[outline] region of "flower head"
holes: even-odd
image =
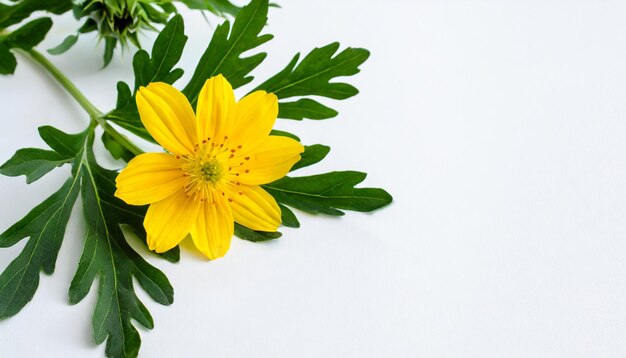
[[[228,251],[234,228],[234,221],[253,230],[264,231],[276,231],[281,222],[281,213],[275,199],[259,186],[282,178],[300,158],[303,148],[300,143],[290,138],[269,135],[278,114],[277,96],[261,91],[256,91],[235,102],[233,88],[222,75],[208,79],[199,95],[195,114],[186,97],[172,86],[164,83],[153,83],[137,91],[137,106],[144,126],[167,153],[145,153],[133,158],[117,177],[117,190],[115,195],[131,205],[150,205],[144,221],[149,248],[161,253],[173,248],[189,234],[200,251],[211,259],[221,257]]]

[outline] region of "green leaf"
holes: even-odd
[[[78,30],[79,33],[87,33],[98,30],[98,25],[96,21],[92,18],[88,18]]]
[[[338,112],[313,100],[306,98],[293,102],[280,102],[278,118],[301,120],[305,118],[317,120],[332,118],[337,116]]]
[[[118,95],[117,97],[116,108],[122,108],[131,104],[131,102],[133,99],[133,93],[132,93],[130,88],[125,82],[121,81],[120,80],[117,84],[117,89]]]
[[[299,228],[300,224],[297,218],[293,212],[287,207],[283,205],[279,204],[279,206],[281,210],[281,215],[282,225],[293,228]]]
[[[111,61],[112,60],[115,48],[118,42],[116,38],[114,37],[105,37],[104,39],[105,45],[105,47],[103,55],[103,67],[106,67]]]
[[[33,209],[22,219],[0,235],[0,247],[9,247],[29,236],[27,244],[18,256],[5,270],[0,276],[0,319],[14,315],[22,309],[26,303],[31,300],[38,286],[40,269],[49,275],[53,272],[57,256],[71,211],[79,192],[80,182],[77,176],[73,176],[54,194]],[[2,167],[2,171],[26,174],[29,180],[42,175],[52,167],[57,166],[47,163],[35,163],[39,160],[45,161],[50,160],[54,161],[62,159],[66,162],[75,157],[83,150],[76,147],[77,142],[84,142],[85,132],[74,135],[66,134],[52,127],[42,127],[38,130],[44,140],[55,152],[38,149],[26,149],[18,150],[15,156]],[[80,162],[74,162],[75,167],[80,167]]]
[[[171,84],[181,77],[183,73],[182,69],[174,69],[180,58],[188,37],[184,33],[184,23],[181,15],[175,15],[168,23],[156,39],[152,49],[151,56],[144,50],[138,50],[133,59],[133,65],[135,76],[134,92],[140,87],[147,85],[152,82],[165,82]],[[118,99],[116,109],[109,113],[106,118],[137,135],[147,140],[154,141],[141,122],[139,116],[134,97],[129,96],[130,87],[123,82],[118,82]]]
[[[65,158],[54,151],[35,148],[25,148],[19,150],[6,162],[0,168],[0,173],[9,176],[15,176],[26,175],[26,183],[32,183],[57,167],[70,162],[72,158]]]
[[[385,190],[377,188],[354,188],[366,178],[366,173],[351,171],[340,171],[311,176],[295,177],[286,177],[272,183],[262,186],[280,203],[313,214],[323,214],[339,216],[345,214],[340,209],[367,212],[375,210],[391,203],[392,197]]]
[[[55,47],[47,50],[48,53],[53,55],[57,55],[62,54],[69,50],[77,41],[78,39],[78,35],[69,35],[64,39],[62,43]]]
[[[296,54],[289,64],[280,72],[257,87],[255,90],[263,90],[276,94],[279,99],[307,96],[321,96],[334,99],[345,99],[356,95],[359,91],[354,87],[346,83],[330,81],[336,77],[351,76],[359,73],[359,66],[369,58],[369,53],[366,49],[354,48],[347,48],[337,54],[340,45],[336,42],[323,47],[314,49],[298,64],[300,55]],[[278,116],[282,118],[299,119],[305,118],[318,119],[332,118],[337,112],[311,99],[305,98],[294,102],[280,102],[281,112]]]
[[[54,270],[55,264],[72,208],[78,195],[80,185],[77,179],[69,178],[59,190],[29,212],[26,216],[0,235],[0,247],[9,247],[29,236],[28,241],[22,252],[13,260],[0,276],[0,319],[12,316],[19,312],[32,298],[38,286],[40,270],[50,275]]]
[[[41,42],[49,31],[52,25],[52,20],[46,17],[33,20],[22,26],[18,29],[8,34],[5,39],[5,43],[8,47],[29,50]]]
[[[270,135],[278,136],[282,136],[290,138],[300,142],[300,138],[297,136],[291,133],[285,131],[277,130],[273,129],[272,131],[271,129]]]
[[[301,159],[297,163],[293,165],[290,171],[292,171],[315,164],[323,160],[330,151],[331,148],[327,146],[319,144],[309,146],[305,146],[305,151],[301,155]]]
[[[241,9],[227,0],[181,0],[185,5],[191,9],[201,10],[205,10],[209,11],[214,14],[220,16],[224,16],[227,14],[232,16],[236,16]]]
[[[6,28],[12,25],[19,23],[30,16],[34,12],[40,10],[59,15],[68,11],[72,8],[72,0],[20,0],[14,1],[14,5],[10,6],[0,6],[0,29]]]
[[[184,33],[184,23],[181,15],[176,15],[168,23],[156,39],[152,49],[151,56],[144,50],[139,50],[135,55],[133,59],[133,65],[135,76],[135,91],[141,86],[145,86],[152,82],[160,81],[172,84],[182,75],[182,70],[174,68],[181,56],[188,37]]]
[[[267,232],[255,231],[248,228],[237,223],[235,223],[234,231],[235,235],[242,239],[249,241],[256,242],[267,241],[271,240],[276,239],[283,235],[279,232]]]
[[[82,182],[81,194],[87,230],[84,247],[78,268],[70,287],[70,302],[76,303],[82,300],[88,293],[94,280],[99,279],[98,296],[93,318],[93,332],[95,342],[99,344],[107,340],[106,355],[112,357],[137,356],[141,340],[132,320],[149,329],[154,327],[153,319],[147,309],[134,292],[133,277],[152,299],[161,304],[168,305],[173,302],[173,288],[163,273],[149,264],[127,244],[120,226],[131,221],[142,221],[143,217],[135,212],[119,199],[114,196],[116,172],[103,169],[96,163],[90,148],[87,148],[83,160],[84,164],[79,172]]]
[[[142,224],[148,207],[130,206],[114,196],[116,172],[104,169],[97,164],[93,155],[93,131],[67,135],[54,127],[45,126],[39,128],[40,136],[55,152],[38,149],[22,149],[2,169],[33,173],[40,169],[27,167],[34,158],[54,159],[63,158],[73,159],[72,176],[62,188],[28,213],[25,217],[0,235],[0,247],[9,247],[29,236],[24,249],[0,276],[0,319],[17,314],[32,298],[39,282],[39,272],[52,273],[73,205],[81,192],[87,231],[83,251],[77,271],[70,287],[70,302],[75,303],[83,299],[89,291],[95,278],[99,281],[98,297],[93,319],[94,338],[99,344],[108,339],[106,354],[112,357],[136,356],[140,345],[139,334],[133,325],[132,320],[148,328],[153,328],[153,320],[143,303],[136,296],[133,285],[133,279],[159,304],[171,304],[173,300],[173,289],[163,273],[149,264],[127,243],[122,231],[122,226],[127,227],[146,245],[146,234]],[[176,248],[162,255],[165,259],[175,262],[179,260],[179,250]]]
[[[199,94],[206,80],[218,74],[222,74],[229,81],[233,88],[237,88],[246,84],[254,79],[247,75],[265,59],[267,53],[259,53],[246,57],[242,57],[243,53],[251,50],[270,40],[274,37],[268,34],[259,36],[267,21],[268,0],[253,0],[246,6],[242,8],[236,18],[231,31],[229,22],[227,21],[217,27],[208,47],[202,56],[191,79],[183,91],[194,108]]]
[[[7,34],[6,36],[0,36],[0,74],[10,74],[14,73],[17,63],[15,56],[11,53],[10,49],[17,48],[25,50],[29,50],[34,46],[41,42],[49,30],[52,24],[51,18],[41,18],[29,22],[16,30]],[[0,11],[0,18],[2,18],[2,12]],[[0,10],[4,8],[0,7]]]
[[[46,144],[64,158],[70,158],[75,157],[82,152],[85,140],[86,132],[83,132],[75,134],[68,134],[63,132],[52,126],[43,126],[38,128],[39,134]]]
[[[104,131],[101,139],[105,147],[115,159],[121,159],[128,162],[136,156],[127,149],[108,133]]]
[[[82,149],[85,137],[85,132],[74,134],[67,134],[51,126],[42,126],[39,129],[40,136],[54,151],[35,148],[24,148],[17,151],[14,156],[0,167],[0,173],[9,176],[14,176],[25,175],[29,184],[33,182],[57,167],[70,162]]]
[[[5,74],[10,74],[14,73],[17,63],[15,56],[9,51],[9,48],[5,46],[1,41],[0,43],[0,74],[7,75]]]

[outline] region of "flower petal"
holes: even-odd
[[[278,98],[273,94],[269,94],[264,91],[256,91],[241,99],[237,104],[231,142],[235,145],[242,145],[242,152],[246,152],[252,150],[264,140],[269,134],[276,120],[278,113]]]
[[[192,238],[197,248],[206,256],[212,260],[224,256],[229,249],[234,230],[234,221],[232,211],[225,197],[216,192],[211,192],[209,198],[203,202],[200,208],[195,225],[191,232]]]
[[[135,157],[128,163],[127,167],[122,170],[116,179],[117,190],[114,195],[132,205],[144,205],[154,203],[162,200],[172,195],[182,189],[185,184],[186,180],[180,169],[180,163],[173,155],[165,153],[145,153]]]
[[[201,204],[199,200],[194,200],[186,196],[184,191],[180,190],[179,192],[161,201],[151,204],[144,220],[144,224],[147,234],[147,242],[150,249],[160,253],[167,251],[179,244],[191,230],[198,215],[199,208]]]
[[[284,177],[295,163],[301,159],[300,155],[304,150],[302,144],[290,138],[279,136],[269,136],[251,152],[231,159],[231,180],[250,185],[259,185],[269,183]]]
[[[179,154],[185,154],[192,153],[197,139],[196,128],[196,119],[190,104],[184,95],[172,86],[165,83],[157,82],[140,88],[136,97],[137,105],[142,122],[148,131],[160,145],[172,153]]]
[[[230,202],[234,218],[236,222],[253,230],[272,232],[277,230],[281,222],[281,212],[274,198],[262,188],[258,186],[237,185],[230,183],[224,186],[226,194],[232,201]]]
[[[232,87],[228,81],[221,74],[207,80],[204,85],[199,95],[196,110],[198,134],[198,143],[209,138],[219,142],[223,141],[225,136],[229,136],[233,122],[232,117],[235,107],[235,97]]]

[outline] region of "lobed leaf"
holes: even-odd
[[[335,99],[347,99],[357,94],[358,90],[350,84],[330,81],[336,77],[351,76],[359,72],[359,66],[366,61],[369,56],[369,51],[359,48],[347,48],[337,54],[340,44],[336,42],[320,48],[315,48],[298,63],[301,54],[296,54],[287,66],[277,74],[258,86],[255,90],[263,90],[276,94],[279,99],[307,96],[320,96]],[[283,118],[300,120],[304,118],[317,119],[324,119],[333,117],[337,115],[336,111],[310,98],[304,98],[294,102],[279,102],[280,107],[279,117]]]
[[[173,302],[173,288],[163,273],[149,264],[127,244],[120,226],[143,221],[143,216],[114,196],[116,172],[104,169],[95,162],[91,148],[87,148],[83,160],[85,164],[79,172],[82,182],[81,194],[85,221],[87,225],[84,248],[76,274],[70,286],[70,302],[76,303],[82,300],[89,291],[93,281],[99,277],[98,297],[93,317],[93,329],[94,339],[98,344],[106,341],[106,355],[113,357],[137,356],[141,340],[138,332],[131,321],[134,320],[150,330],[154,325],[152,317],[134,291],[133,277],[153,300],[166,306]]]
[[[38,286],[40,270],[50,275],[54,270],[55,264],[72,208],[77,198],[80,186],[77,178],[69,178],[59,190],[33,209],[23,218],[0,235],[0,247],[8,247],[27,237],[28,241],[22,252],[18,255],[0,275],[0,319],[12,316],[19,312],[32,298]]]
[[[158,81],[172,84],[183,74],[181,69],[174,69],[182,54],[187,38],[184,32],[184,24],[182,16],[179,14],[172,18],[158,36],[155,41],[150,55],[144,50],[138,50],[133,59],[133,67],[135,75],[135,92],[139,87],[148,85],[149,83]]]
[[[224,75],[233,87],[237,88],[246,84],[253,80],[253,77],[247,75],[265,59],[267,53],[259,53],[246,57],[242,57],[243,53],[251,50],[272,39],[273,35],[259,35],[267,22],[268,0],[252,0],[249,4],[241,9],[236,18],[231,31],[229,22],[227,21],[217,27],[207,48],[200,60],[189,82],[183,90],[193,107],[195,107],[199,93],[206,80],[218,74]]]
[[[57,167],[70,162],[71,158],[65,158],[54,151],[35,148],[24,148],[18,150],[11,158],[0,167],[0,173],[9,176],[16,176],[25,175],[27,184],[32,183]]]
[[[366,178],[366,173],[351,171],[340,171],[317,175],[298,177],[285,177],[274,182],[263,186],[279,203],[288,206],[313,214],[324,214],[338,216],[345,214],[340,209],[367,212],[375,210],[391,203],[392,197],[385,190],[377,188],[354,188]]]

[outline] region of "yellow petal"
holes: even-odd
[[[226,194],[232,201],[230,203],[235,221],[253,230],[275,232],[281,223],[281,212],[274,198],[262,188],[258,186],[237,185],[230,183],[224,186]]]
[[[279,136],[269,136],[251,152],[231,159],[229,164],[231,177],[231,181],[237,181],[243,184],[252,185],[259,185],[269,183],[285,176],[296,162],[300,160],[300,153],[304,152],[304,147],[298,142],[290,138]]]
[[[160,253],[167,251],[179,244],[191,230],[193,227],[199,211],[200,201],[188,198],[185,194],[182,190],[177,193],[161,201],[150,205],[143,223],[147,233],[147,242],[150,249]]]
[[[172,86],[161,82],[149,84],[147,87],[141,87],[138,92],[136,97],[137,105],[142,122],[148,131],[159,144],[172,153],[184,155],[183,154],[192,153],[197,140],[195,115],[192,108],[185,96]]]
[[[269,94],[264,91],[256,91],[244,97],[237,103],[231,142],[234,146],[241,145],[242,147],[241,152],[246,152],[252,150],[264,140],[269,134],[276,120],[278,112],[278,98],[273,94]]]
[[[211,260],[222,257],[226,254],[229,249],[234,230],[234,221],[232,211],[227,201],[226,197],[216,192],[211,192],[208,198],[201,204],[195,225],[191,233],[192,238],[197,248],[206,256]]]
[[[228,81],[221,74],[207,80],[204,85],[199,95],[197,105],[198,143],[209,138],[215,142],[222,142],[225,136],[229,136],[230,134],[233,121],[232,117],[235,106],[235,97],[232,87]]]
[[[154,203],[164,199],[172,195],[182,189],[185,184],[186,180],[180,168],[180,163],[173,155],[165,153],[146,153],[137,156],[128,163],[127,167],[122,170],[116,179],[117,190],[114,195],[132,205],[144,205]]]

